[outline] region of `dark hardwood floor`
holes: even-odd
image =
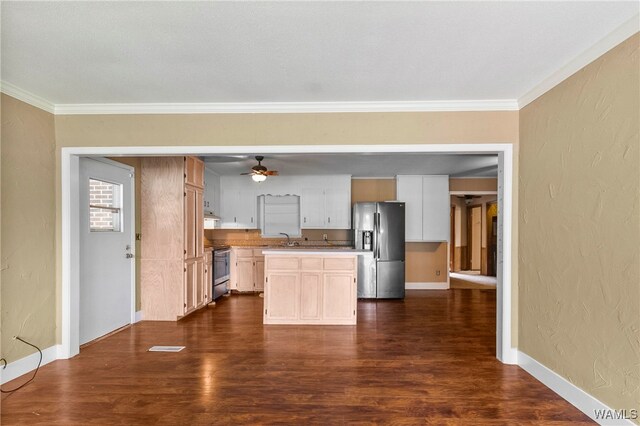
[[[179,322],[142,322],[84,348],[80,355],[70,360],[59,360],[42,368],[34,382],[16,393],[2,397],[2,425],[27,424],[123,424],[298,424],[470,424],[590,424],[591,420],[517,366],[504,365],[495,359],[495,290],[452,290],[448,291],[409,291],[404,301],[361,302],[358,306],[358,326],[262,326],[262,299],[255,295],[232,296]],[[151,353],[146,350],[153,345],[186,345],[181,353]],[[4,386],[13,387],[20,379]]]

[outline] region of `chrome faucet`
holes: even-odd
[[[290,236],[286,233],[280,233],[280,235],[282,235],[286,236],[287,240],[286,246],[291,246]]]
[[[283,235],[287,237],[287,239],[286,246],[291,247],[298,245],[297,242],[292,242],[289,235],[286,233],[280,233],[278,234]]]

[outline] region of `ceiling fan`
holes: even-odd
[[[265,160],[263,156],[255,156],[255,158],[259,163],[251,168],[251,172],[243,173],[240,175],[250,175],[252,179],[256,182],[261,182],[266,180],[267,176],[277,176],[279,171],[272,170],[268,170],[265,166],[261,165],[261,161]]]

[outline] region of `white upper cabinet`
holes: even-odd
[[[350,229],[351,225],[351,175],[333,175],[331,176],[300,176],[301,194],[301,223],[302,229]]]
[[[422,217],[423,205],[422,201],[423,177],[410,175],[399,175],[397,178],[397,197],[398,201],[405,202],[405,241],[422,241],[423,231],[423,222]]]
[[[405,202],[406,215],[405,220],[405,237],[407,242],[437,242],[448,241],[450,236],[450,210],[449,177],[445,175],[398,175],[397,180],[397,195],[398,201]]]
[[[204,174],[204,211],[209,213],[220,214],[220,176],[205,167]]]
[[[257,197],[261,195],[300,195],[300,225],[302,229],[350,229],[351,223],[351,175],[332,175],[330,176],[286,176],[270,177],[265,181],[259,184],[251,180],[249,176],[220,176],[221,200],[220,212],[222,219],[221,228],[230,228],[253,229],[257,228]]]
[[[431,175],[423,177],[423,188],[422,192],[423,198],[422,202],[423,218],[422,237],[423,241],[448,241],[450,238],[450,208],[449,177],[446,175]]]
[[[315,228],[324,228],[325,208],[324,188],[302,188],[301,195],[301,224],[302,228],[314,229]]]
[[[257,228],[257,202],[255,189],[246,182],[247,177],[239,176],[220,176],[221,194],[221,218],[222,216],[221,228],[229,228],[252,229]],[[253,183],[249,178],[248,180]]]
[[[327,188],[325,191],[325,227],[333,229],[350,229],[351,225],[351,213],[350,190],[340,186]]]

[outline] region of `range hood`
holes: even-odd
[[[204,229],[216,229],[215,223],[221,220],[221,218],[210,211],[204,211]]]

